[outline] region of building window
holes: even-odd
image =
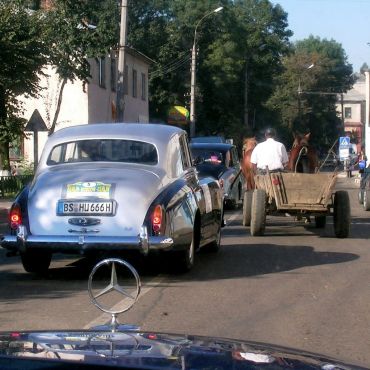
[[[350,118],[348,119],[352,118],[352,116],[351,107],[345,107],[344,113],[345,117],[346,118]]]
[[[106,76],[105,75],[105,68],[106,62],[105,57],[101,57],[100,59],[99,57],[99,86],[103,88],[105,88],[106,81],[105,80]]]
[[[146,77],[145,73],[142,73],[141,76],[141,99],[145,101],[146,99]]]
[[[134,68],[133,70],[132,79],[132,96],[136,98],[137,96],[137,72]]]
[[[111,59],[111,70],[110,79],[111,91],[116,91],[117,81],[117,70],[116,59],[112,58]]]
[[[125,65],[124,75],[123,86],[123,93],[126,95],[128,95],[128,67],[129,66]]]

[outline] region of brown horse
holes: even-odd
[[[251,162],[250,163],[251,155],[253,150],[257,144],[257,141],[255,137],[248,137],[250,138],[245,138],[243,141],[243,150],[242,148],[243,155],[241,163],[241,169],[245,179],[245,189],[247,190],[251,190],[255,188],[254,178],[254,174]]]
[[[289,154],[289,159],[287,167],[289,171],[304,173],[313,173],[317,172],[318,166],[318,157],[317,153],[315,149],[309,142],[310,137],[310,133],[304,135],[298,134],[294,134],[294,140],[292,148]]]

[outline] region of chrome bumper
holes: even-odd
[[[142,227],[140,233],[137,237],[113,236],[104,236],[80,234],[76,235],[58,236],[42,236],[28,235],[26,227],[22,225],[18,229],[16,235],[5,235],[1,242],[1,246],[6,249],[10,250],[23,252],[27,249],[45,249],[54,252],[61,252],[65,251],[77,253],[82,253],[95,250],[108,251],[138,250],[146,255],[150,250],[164,250],[171,249],[173,245],[173,239],[165,236],[153,236],[149,237],[147,231],[146,227]]]

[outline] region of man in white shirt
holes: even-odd
[[[266,167],[271,171],[283,170],[288,162],[288,157],[285,145],[275,140],[274,141],[275,134],[275,130],[271,128],[267,128],[265,132],[265,136],[266,140],[263,142],[258,144],[254,149],[251,156],[251,162],[253,166],[255,172],[262,172],[266,170]]]

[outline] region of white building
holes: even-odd
[[[343,101],[339,100],[337,104],[337,110],[344,123],[344,129],[345,133],[350,133],[352,137],[356,137],[357,141],[357,152],[359,153],[364,140],[365,129],[366,89],[366,82],[364,74],[356,74],[357,80],[351,89],[345,94],[343,94]]]
[[[369,157],[370,159],[370,119],[369,121],[370,113],[370,71],[366,71],[365,74],[365,92],[366,96],[365,109],[365,153],[368,159]]]
[[[64,88],[63,97],[55,130],[74,125],[83,124],[109,122],[116,122],[117,59],[113,54],[104,58],[89,59],[91,78],[87,85],[81,81],[67,82]],[[123,122],[149,122],[148,86],[148,76],[149,66],[153,61],[141,53],[132,48],[126,47],[126,63],[124,83],[124,117]],[[57,100],[60,87],[60,81],[54,70],[50,67],[45,69],[49,77],[43,77],[41,84],[43,89],[39,98],[35,99],[23,98],[25,110],[24,117],[28,121],[37,109],[46,125],[50,129],[56,109]],[[27,132],[22,147],[23,157],[30,162],[34,162],[34,141],[33,132]],[[48,132],[38,132],[38,157],[40,157],[43,147],[48,136]]]

